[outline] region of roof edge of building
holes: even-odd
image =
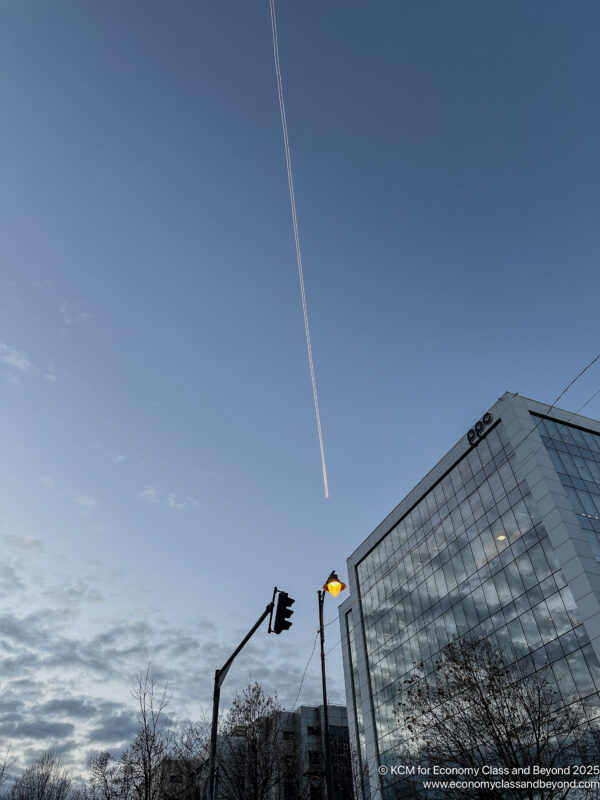
[[[355,564],[363,559],[376,545],[423,497],[476,444],[468,440],[468,432],[465,433],[388,514],[349,556],[348,561]],[[541,402],[517,393],[506,391],[487,411],[482,413],[481,419],[490,413],[492,417],[490,425],[494,424],[501,419],[503,407],[517,398],[524,403],[530,412],[545,415],[549,413],[559,421],[584,427],[600,432],[600,425],[598,421],[560,408],[551,404]]]

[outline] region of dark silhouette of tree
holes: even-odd
[[[526,660],[507,665],[487,641],[469,640],[450,644],[437,664],[434,676],[424,676],[418,673],[406,680],[399,711],[399,720],[408,734],[403,757],[411,758],[415,764],[478,768],[489,766],[507,771],[504,777],[513,770],[530,766],[550,768],[599,763],[598,730],[594,722],[595,708],[584,702],[565,703],[554,682],[545,671],[534,671]],[[550,788],[522,789],[516,796],[540,800],[560,800],[570,796],[571,790],[554,785]],[[447,789],[446,797],[499,798],[498,789]],[[563,775],[555,780],[565,780]]]
[[[133,778],[133,771],[128,763],[113,758],[110,753],[105,751],[97,754],[89,759],[88,764],[89,781],[85,800],[132,800],[134,787]]]
[[[127,748],[118,759],[107,752],[100,752],[88,761],[88,780],[87,799],[92,800],[163,800],[164,764],[171,756],[174,737],[174,726],[166,710],[168,704],[167,687],[159,689],[148,668],[137,677],[137,683],[131,694],[138,707],[139,716],[136,734]]]
[[[353,775],[352,750],[349,739],[347,727],[339,731],[333,731],[330,725],[330,750],[333,796],[335,800],[352,800],[355,796],[355,789]]]
[[[123,776],[131,780],[134,796],[140,800],[160,800],[162,788],[162,765],[165,759],[169,757],[174,734],[171,720],[166,711],[169,700],[166,686],[160,691],[151,676],[149,666],[145,672],[137,677],[137,685],[131,694],[138,706],[139,714],[138,730],[132,742],[121,758]]]
[[[136,734],[122,755],[117,758],[107,752],[96,753],[88,762],[88,785],[85,800],[199,800],[206,797],[208,769],[210,726],[206,723],[189,723],[176,729],[166,710],[168,699],[165,689],[159,689],[147,670],[139,678],[132,695],[138,704],[139,720]],[[217,748],[218,800],[307,800],[310,792],[301,740],[275,696],[267,695],[257,682],[248,686],[235,699],[219,725]],[[350,748],[346,738],[340,742],[339,752],[334,748],[334,769],[339,796],[352,800],[353,788]]]
[[[10,756],[12,745],[10,741],[6,748],[5,753],[1,762],[0,763],[0,788],[5,781],[7,777],[7,773],[13,763]]]
[[[283,725],[282,708],[276,697],[267,695],[258,683],[247,685],[242,694],[236,696],[220,728],[217,751],[219,800],[267,800],[283,780],[286,773],[293,769],[293,747],[288,747],[283,736]]]
[[[369,780],[369,772],[367,766],[362,763],[358,752],[348,737],[332,737],[330,744],[331,750],[332,771],[334,798],[338,797],[350,800],[365,800],[366,795],[365,787]],[[375,800],[375,795],[371,794],[371,800]]]
[[[73,788],[73,782],[70,773],[64,768],[54,752],[48,751],[41,756],[37,761],[25,770],[12,786],[5,796],[10,800],[72,800],[73,796],[78,794]]]
[[[164,794],[165,800],[195,800],[200,798],[208,775],[208,765],[210,738],[210,725],[206,722],[200,723],[188,723],[180,728],[175,736],[172,748],[172,757],[165,766],[169,774],[165,776],[165,789]]]

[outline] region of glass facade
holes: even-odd
[[[510,662],[531,654],[530,669],[549,667],[566,702],[596,694],[600,686],[600,668],[585,631],[577,618],[576,606],[525,483],[516,480],[514,454],[500,421],[401,519],[357,565],[357,580],[363,623],[379,764],[396,765],[405,733],[398,727],[397,704],[401,683],[417,668],[431,675],[445,645],[462,636],[490,639]],[[551,424],[540,430],[551,455],[562,463],[561,481],[577,494],[577,511],[584,527],[596,536],[600,555],[600,437],[572,431],[568,426]],[[384,791],[384,799],[397,796],[391,779]]]
[[[586,531],[593,552],[600,560],[600,435],[573,426],[539,417],[536,421],[537,428],[556,469],[560,480],[568,495],[582,528]]]
[[[346,613],[346,628],[351,669],[351,685],[352,691],[354,720],[358,738],[357,747],[357,766],[361,773],[361,781],[363,788],[363,800],[370,800],[371,795],[366,757],[366,743],[360,684],[358,673],[358,665],[352,611]]]

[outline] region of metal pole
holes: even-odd
[[[327,699],[326,684],[325,658],[324,645],[324,629],[323,608],[325,595],[325,591],[318,591],[319,605],[320,637],[322,682],[324,715],[324,726],[323,735],[325,762],[325,770],[327,793],[327,800],[333,800],[330,749]]]
[[[211,738],[209,762],[208,800],[217,800],[215,772],[216,758],[219,703],[220,699],[220,688],[233,661],[264,620],[273,611],[273,604],[272,602],[267,605],[265,610],[258,620],[220,670],[215,671],[213,699],[213,713],[211,731]]]
[[[214,774],[216,757],[217,733],[219,704],[220,698],[220,685],[219,680],[220,670],[215,670],[213,701],[213,709],[211,734],[209,769],[209,787],[208,800],[215,800],[215,778]]]

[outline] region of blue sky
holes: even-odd
[[[316,591],[333,568],[345,576],[345,558],[506,389],[549,402],[598,351],[599,156],[598,51],[599,6],[593,2],[340,2],[277,2],[280,52],[308,303],[331,497],[324,499],[291,224],[267,2],[35,2],[10,0],[1,6],[2,138],[0,353],[2,410],[2,565],[0,742],[11,738],[24,761],[51,744],[76,766],[91,749],[120,746],[131,729],[129,687],[149,662],[170,685],[177,714],[198,716],[211,695],[211,674],[259,614],[277,583],[296,598],[294,626],[286,636],[259,635],[228,676],[224,698],[256,677],[289,705],[295,698],[317,626]],[[590,370],[560,404],[574,411],[599,387],[599,368]],[[328,656],[332,701],[344,701],[339,645]],[[318,660],[312,660],[300,701],[319,702]],[[336,624],[329,626],[328,648],[339,640]],[[600,416],[598,398],[585,411]]]

